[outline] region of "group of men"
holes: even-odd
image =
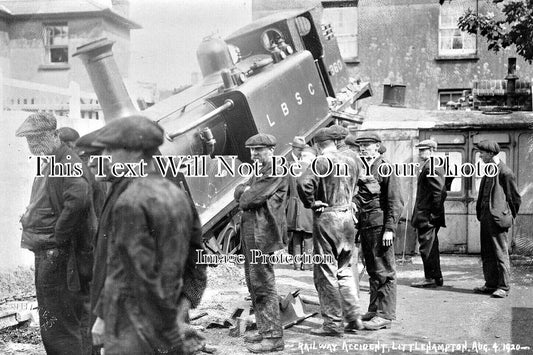
[[[381,165],[389,162],[382,156],[385,151],[377,134],[363,132],[356,137],[340,126],[336,125],[319,130],[313,138],[318,155],[311,166],[306,166],[299,177],[289,177],[289,190],[296,188],[300,202],[312,212],[312,237],[314,254],[333,256],[334,263],[313,264],[313,279],[318,294],[323,322],[321,328],[310,330],[315,335],[340,337],[345,332],[355,332],[360,329],[377,330],[390,327],[396,316],[396,273],[393,240],[404,205],[398,176],[379,174]],[[287,179],[275,175],[271,168],[271,159],[277,142],[275,137],[267,134],[257,134],[246,141],[252,158],[262,164],[262,177],[254,177],[236,189],[235,197],[243,213],[243,239],[246,279],[256,315],[258,333],[245,336],[248,350],[255,353],[279,351],[284,349],[283,334],[273,264],[250,264],[251,249],[258,248],[264,253],[272,253],[283,248],[286,206],[283,197],[287,192]],[[483,162],[497,164],[498,172],[495,177],[484,176],[481,182],[476,211],[481,224],[481,253],[486,284],[472,291],[502,298],[509,293],[509,259],[506,233],[519,209],[520,199],[514,175],[498,158],[500,147],[496,142],[482,141],[477,144]],[[444,205],[450,183],[445,176],[442,167],[430,172],[429,167],[430,158],[437,153],[437,141],[423,140],[417,146],[419,153],[416,199],[411,224],[417,231],[425,278],[421,281],[413,283],[412,287],[440,287],[444,282],[440,264],[438,230],[445,225]],[[363,314],[358,295],[357,251],[359,242],[369,277],[370,295],[368,311]],[[294,147],[304,148],[304,141],[296,137],[292,144],[292,163],[299,161]],[[344,175],[330,166],[344,166]],[[293,191],[289,196],[289,205],[296,198]],[[294,239],[299,229],[293,225],[292,232]]]
[[[102,346],[106,354],[187,354],[206,349],[203,339],[188,324],[188,310],[198,305],[206,285],[206,267],[196,262],[197,250],[202,248],[201,227],[197,213],[188,195],[156,171],[151,161],[163,141],[163,129],[156,123],[139,115],[117,118],[98,130],[81,137],[68,130],[58,131],[56,120],[50,113],[31,114],[16,132],[17,136],[25,137],[33,155],[52,155],[59,164],[82,164],[82,176],[50,176],[51,164],[44,159],[41,166],[42,176],[35,177],[29,206],[22,219],[22,246],[35,253],[35,280],[43,343],[48,354],[97,354]],[[281,171],[273,171],[272,159],[277,141],[273,135],[258,133],[245,142],[252,159],[260,164],[260,173],[235,188],[234,197],[243,213],[240,233],[245,262],[245,276],[256,317],[258,332],[244,337],[248,350],[255,353],[284,350],[283,332],[273,264],[250,262],[255,249],[269,255],[283,249],[290,240],[297,253],[312,252],[335,262],[312,264],[314,284],[318,293],[323,324],[310,332],[320,336],[339,336],[362,329],[377,330],[390,327],[396,316],[396,273],[393,241],[404,204],[397,175],[383,176],[378,168],[385,163],[380,136],[363,131],[355,138],[342,125],[319,129],[314,138],[316,158],[303,164],[301,176],[282,176]],[[500,148],[496,142],[481,141],[478,145],[483,161],[496,163],[500,170],[498,176],[482,178],[477,207],[478,218],[481,222],[481,249],[486,284],[474,291],[504,298],[509,290],[509,262],[506,232],[518,212],[520,200],[514,175],[497,157]],[[417,145],[421,162],[412,225],[417,229],[425,278],[414,287],[442,287],[437,233],[444,225],[445,178],[442,170],[429,175],[427,163],[438,147],[436,142],[427,139]],[[369,277],[370,300],[367,312],[363,313],[360,303],[357,264],[359,243]],[[95,179],[86,159],[89,154],[109,155],[103,161],[107,187]],[[115,176],[113,166],[118,163],[135,170],[140,159],[146,162],[148,175],[142,178]],[[307,146],[303,138],[295,137],[291,163],[300,163]],[[343,166],[342,173],[330,166]],[[296,218],[305,215],[306,223]],[[295,265],[303,269],[312,265]]]
[[[84,167],[82,175],[49,174],[59,168],[48,160],[42,160],[41,175],[35,176],[29,205],[21,220],[23,228],[22,246],[35,253],[35,282],[43,344],[48,354],[100,354],[102,345],[106,354],[190,354],[204,347],[203,339],[188,324],[188,309],[197,307],[206,285],[206,267],[196,262],[196,250],[202,248],[201,228],[197,212],[187,194],[155,170],[151,160],[163,141],[163,129],[156,123],[144,117],[136,115],[115,119],[102,128],[76,140],[75,150],[60,140],[72,141],[72,131],[58,131],[55,117],[48,113],[37,113],[29,116],[17,130],[16,136],[26,137],[31,153],[37,156],[54,156],[56,164]],[[84,156],[89,153],[111,156],[103,161],[103,169],[109,186],[104,203],[95,191],[98,187],[94,175],[78,155]],[[119,176],[113,173],[114,163],[138,169],[141,159],[145,160],[147,176],[140,178]]]
[[[313,264],[314,283],[318,293],[323,324],[319,329],[313,329],[310,333],[321,336],[342,336],[344,332],[355,332],[361,329],[377,330],[390,327],[396,312],[396,276],[393,243],[393,238],[403,207],[398,178],[394,176],[387,177],[378,175],[378,167],[387,161],[378,153],[381,141],[377,135],[365,133],[345,144],[348,129],[336,125],[319,130],[313,138],[318,155],[315,161],[304,169],[299,177],[285,177],[272,170],[272,158],[277,141],[273,135],[258,134],[248,139],[245,144],[250,150],[251,158],[261,163],[261,176],[253,178],[236,188],[235,198],[243,211],[241,235],[245,257],[245,274],[257,320],[258,333],[245,336],[248,350],[255,353],[279,351],[284,349],[283,332],[276,289],[273,264],[253,264],[249,262],[253,249],[260,249],[262,253],[272,253],[284,248],[283,240],[286,229],[286,197],[289,180],[298,195],[290,194],[289,199],[299,199],[305,208],[312,211],[312,229],[313,253],[323,256],[328,255],[336,262]],[[370,304],[367,312],[363,314],[359,300],[358,289],[357,260],[353,258],[357,250],[356,238],[360,239],[366,266],[370,279]],[[363,175],[363,166],[359,153],[371,168],[371,174]],[[332,166],[344,166],[344,173],[336,173]],[[304,142],[296,138],[292,143],[293,149],[300,142],[302,150]]]

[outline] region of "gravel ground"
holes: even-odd
[[[398,301],[397,318],[392,328],[376,332],[362,331],[354,335],[346,335],[341,339],[328,339],[310,335],[310,329],[319,327],[322,321],[320,316],[315,316],[285,331],[284,337],[286,346],[283,354],[315,354],[338,353],[374,354],[377,352],[354,350],[361,346],[401,344],[417,344],[421,346],[428,344],[466,344],[469,350],[455,353],[482,354],[533,354],[533,334],[531,328],[533,321],[533,266],[516,266],[512,268],[512,290],[508,299],[496,299],[472,293],[472,287],[482,285],[483,280],[479,258],[471,257],[444,256],[442,260],[445,286],[435,289],[416,289],[408,286],[423,275],[421,262],[413,258],[413,263],[398,264]],[[210,323],[223,321],[231,316],[232,311],[239,307],[246,307],[250,304],[243,299],[248,293],[244,280],[243,266],[222,265],[208,270],[208,288],[199,307],[193,314],[207,311],[208,315],[192,322],[200,328],[204,328],[202,333],[209,344],[218,348],[217,354],[228,354],[235,355],[248,354],[241,337],[231,337],[227,328],[205,329]],[[0,333],[0,354],[25,354],[44,355],[37,328],[22,327]],[[300,288],[303,295],[317,297],[311,271],[294,271],[288,266],[276,266],[276,280],[279,294],[283,295]],[[443,354],[452,352],[413,350],[400,351],[389,348],[388,354]],[[362,279],[361,303],[364,310],[368,304],[368,293],[363,290],[368,288],[368,276]],[[508,351],[513,344],[522,346],[521,351]],[[319,311],[318,306],[307,306],[307,312]],[[487,346],[486,350],[475,351],[475,346]]]

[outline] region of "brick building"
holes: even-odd
[[[498,14],[499,10],[492,2],[476,0],[459,0],[447,1],[441,6],[437,0],[330,0],[321,2],[324,7],[324,22],[331,23],[352,77],[370,82],[374,90],[374,97],[365,100],[365,104],[379,104],[383,100],[383,84],[406,85],[405,103],[407,107],[430,110],[443,109],[447,101],[456,100],[461,96],[462,90],[472,88],[473,80],[502,80],[507,73],[508,58],[518,56],[512,49],[497,53],[488,50],[485,40],[480,36],[472,36],[458,30],[457,19],[469,8],[484,14],[491,12]],[[309,7],[318,2],[310,0],[294,0],[289,2],[281,0],[268,1],[254,0],[252,8],[254,20],[284,8]],[[518,58],[516,73],[522,81],[530,82],[533,77],[533,66]]]

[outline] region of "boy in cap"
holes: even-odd
[[[429,287],[442,286],[443,282],[440,264],[438,233],[440,227],[445,227],[445,216],[444,203],[447,196],[444,175],[444,171],[442,167],[436,167],[434,172],[429,171],[430,160],[437,148],[437,143],[432,140],[424,140],[416,145],[419,151],[419,158],[421,166],[417,181],[417,190],[415,204],[411,224],[417,231],[420,254],[423,262],[425,279],[411,284],[412,287]]]
[[[75,143],[80,137],[79,133],[74,129],[70,127],[62,127],[58,129],[58,131],[59,139],[68,146],[72,149],[75,150]]]
[[[41,328],[41,336],[46,352],[50,354],[89,354],[91,348],[88,330],[83,322],[88,317],[83,302],[88,296],[88,290],[91,273],[92,260],[85,260],[82,256],[90,252],[92,239],[96,226],[96,220],[90,204],[90,187],[86,176],[50,177],[52,167],[49,161],[42,166],[42,176],[36,176],[33,183],[30,203],[21,220],[23,229],[21,246],[35,253],[35,283]],[[49,113],[36,113],[29,116],[17,130],[16,137],[26,137],[31,153],[36,156],[50,155],[55,157],[55,171],[58,165],[65,165],[81,164],[79,157],[67,146],[60,141],[56,129],[57,125],[55,117]]]
[[[377,153],[382,139],[376,134],[364,132],[356,140],[361,150],[361,159],[364,160],[365,170],[358,184],[359,190],[357,197],[360,210],[359,231],[365,264],[369,275],[370,293],[370,301],[367,313],[363,317],[365,329],[374,330],[391,327],[392,320],[396,318],[396,276],[393,240],[399,220],[403,206],[403,201],[399,181],[396,175],[382,176],[378,173],[379,166],[388,162]]]
[[[305,253],[312,254],[312,222],[313,218],[312,211],[304,207],[298,195],[296,184],[296,177],[289,174],[288,179],[289,184],[288,189],[287,221],[287,225],[289,236],[289,251],[295,256]],[[299,164],[302,166],[302,154],[307,145],[303,137],[296,136],[291,144],[292,150],[287,159],[288,165]],[[294,270],[298,269],[305,270],[306,268],[311,269],[311,266],[302,262],[300,265],[294,264]]]
[[[261,166],[258,176],[251,177],[247,182],[236,187],[234,194],[235,199],[243,211],[241,226],[241,241],[245,258],[245,274],[247,285],[251,295],[253,307],[256,317],[258,333],[253,335],[246,335],[243,340],[248,343],[247,349],[254,353],[258,353],[280,351],[284,349],[283,330],[280,316],[279,301],[275,283],[274,267],[271,263],[251,262],[252,250],[259,250],[264,255],[273,253],[278,250],[283,249],[287,231],[286,214],[286,202],[288,182],[285,177],[273,176],[272,163],[274,148],[277,142],[273,135],[259,133],[249,138],[245,143],[246,148],[250,149],[251,159],[258,162]],[[281,170],[275,173],[281,174]]]
[[[94,312],[97,317],[92,329],[93,341],[95,345],[104,343],[105,354],[190,354],[202,347],[200,342],[184,342],[185,337],[192,333],[186,322],[185,315],[189,306],[196,306],[205,287],[205,282],[201,282],[193,297],[185,291],[184,280],[187,265],[194,262],[197,249],[202,249],[201,228],[198,216],[190,200],[182,190],[156,172],[151,158],[163,141],[163,129],[157,124],[142,116],[134,115],[113,120],[100,130],[91,145],[104,148],[103,154],[112,158],[103,160],[103,169],[107,178],[112,184],[102,214],[97,236],[95,268],[107,260],[105,269],[101,271],[104,275],[103,289],[93,291]],[[113,166],[128,165],[129,177],[113,174]],[[141,159],[146,165],[146,176],[140,174]],[[205,275],[205,268],[196,264],[198,275]],[[101,281],[93,287],[103,287]]]
[[[356,141],[357,137],[355,135],[349,134],[345,139],[345,144],[353,151],[359,156],[360,150],[359,142],[358,144]]]
[[[353,218],[352,203],[353,191],[356,185],[359,174],[358,167],[354,160],[345,154],[338,152],[334,141],[335,135],[326,127],[317,132],[314,138],[320,155],[315,161],[315,169],[312,164],[297,180],[298,193],[305,207],[314,209],[313,232],[314,255],[328,256],[335,261],[331,264],[327,263],[315,264],[313,276],[315,287],[318,293],[323,321],[322,328],[310,330],[313,335],[342,337],[344,331],[351,332],[362,329],[361,314],[361,309],[357,295],[356,285],[351,265],[352,255],[355,249],[355,226]],[[328,173],[331,164],[345,169],[344,174],[338,173],[333,169]],[[343,323],[343,318],[347,323],[345,327]]]
[[[495,298],[503,298],[507,296],[510,289],[510,268],[507,232],[518,212],[521,202],[521,198],[517,187],[515,174],[498,158],[500,147],[496,141],[482,140],[476,146],[480,151],[480,157],[485,164],[491,163],[497,164],[498,172],[495,177],[483,176],[480,184],[476,208],[477,218],[480,222],[481,255],[483,266],[483,272],[485,280],[485,285],[473,289],[477,293],[490,294]]]

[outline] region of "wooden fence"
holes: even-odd
[[[68,88],[54,86],[15,79],[5,77],[0,70],[0,112],[3,110],[12,110],[36,112],[41,111],[53,112],[57,116],[67,117],[71,119],[86,119],[103,120],[102,111],[95,94],[81,91],[78,83],[71,81]]]

